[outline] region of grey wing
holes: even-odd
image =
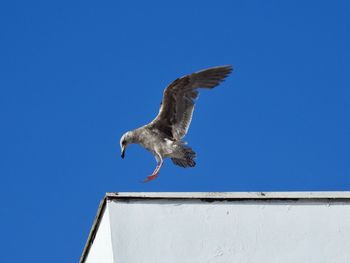
[[[162,103],[158,115],[149,125],[154,128],[157,128],[171,138],[178,140],[184,137],[187,132],[191,122],[195,104],[195,101],[198,97],[198,88],[205,88],[212,89],[221,83],[232,71],[232,66],[228,65],[226,66],[220,66],[207,69],[179,78],[174,81],[164,90]]]

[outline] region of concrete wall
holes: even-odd
[[[112,253],[114,262],[131,263],[161,263],[180,262],[184,263],[223,262],[266,262],[273,263],[288,262],[327,263],[332,262],[341,263],[350,262],[350,205],[349,201],[305,200],[262,200],[222,201],[208,202],[197,199],[181,199],[157,200],[149,199],[123,200],[113,199],[106,203],[110,226],[110,235],[101,225],[97,233],[104,231],[103,238],[111,241],[111,252],[89,253],[87,262],[111,262],[109,258]],[[94,242],[91,249],[96,251],[105,249]],[[110,256],[98,258],[97,254],[107,254]],[[94,259],[89,259],[94,255]]]

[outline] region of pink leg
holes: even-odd
[[[143,182],[148,182],[155,179],[158,175],[161,167],[162,167],[163,161],[162,159],[158,164],[154,171],[153,171],[152,175],[148,176],[146,179],[145,178]]]

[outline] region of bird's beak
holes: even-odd
[[[124,160],[125,154],[125,147],[123,147],[121,153],[121,158],[123,158]]]

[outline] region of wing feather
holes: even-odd
[[[171,138],[178,140],[182,138],[186,135],[192,119],[195,103],[195,101],[198,97],[198,88],[205,88],[212,89],[221,83],[232,71],[232,66],[229,65],[225,66],[220,66],[207,69],[178,78],[165,88],[163,94],[163,98],[159,112],[156,117],[149,125],[160,130],[161,131]]]

